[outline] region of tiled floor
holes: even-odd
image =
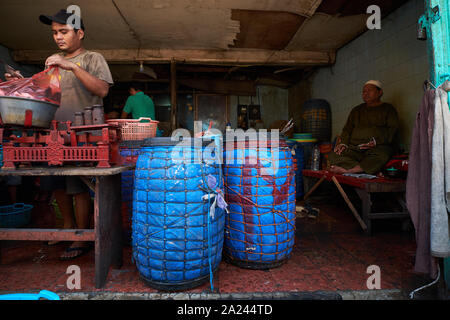
[[[315,220],[310,218],[297,218],[296,242],[291,258],[281,267],[267,271],[242,269],[222,261],[214,282],[215,292],[226,293],[311,291],[322,290],[328,291],[367,290],[366,282],[369,276],[366,269],[371,265],[378,265],[381,270],[381,289],[399,289],[408,291],[429,282],[427,278],[413,272],[415,244],[413,231],[402,231],[400,220],[382,221],[375,224],[373,236],[365,236],[349,210],[340,203],[328,204],[317,200],[312,204],[320,209],[319,219]],[[124,248],[124,266],[119,270],[110,270],[105,288],[95,290],[94,281],[94,254],[93,250],[84,256],[72,261],[61,261],[57,258],[68,243],[49,247],[41,242],[4,242],[0,267],[0,292],[33,292],[43,289],[59,292],[71,292],[66,286],[67,277],[66,268],[71,265],[80,265],[82,279],[80,292],[157,292],[142,281],[131,260],[131,247]],[[188,292],[210,292],[209,282]]]

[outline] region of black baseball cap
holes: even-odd
[[[68,13],[66,9],[62,9],[54,15],[53,16],[47,15],[41,15],[39,16],[39,20],[43,23],[47,25],[51,25],[53,21],[62,24],[68,24],[68,19],[74,15],[73,13]],[[83,31],[85,30],[83,21],[80,16],[80,24],[81,28]]]

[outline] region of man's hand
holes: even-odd
[[[358,145],[359,149],[362,150],[366,150],[374,148],[376,146],[376,142],[374,138],[372,138],[372,140],[370,142]]]
[[[343,151],[345,151],[346,148],[347,150],[347,145],[343,144],[339,144],[335,146],[334,151],[337,155],[341,155]]]
[[[46,62],[45,63],[46,66],[57,66],[65,70],[69,70],[73,71],[77,66],[76,64],[66,59],[60,55],[56,54],[47,58]]]
[[[13,75],[9,73],[6,73],[4,74],[6,81],[15,80],[22,78],[20,77],[21,76],[20,71],[19,70],[15,71],[20,75],[19,77],[18,75]]]

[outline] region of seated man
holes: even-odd
[[[380,82],[375,80],[370,80],[364,85],[362,96],[365,103],[359,105],[353,108],[343,129],[341,137],[337,142],[334,150],[329,157],[331,167],[330,171],[338,174],[347,173],[358,173],[377,174],[389,160],[394,153],[393,141],[398,129],[399,123],[397,112],[395,108],[390,104],[381,102],[381,98],[383,94],[382,86]]]

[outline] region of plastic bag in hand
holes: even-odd
[[[40,100],[60,105],[61,96],[59,68],[54,66],[36,74],[29,78],[16,79],[0,83],[0,96],[4,96],[17,97]]]

